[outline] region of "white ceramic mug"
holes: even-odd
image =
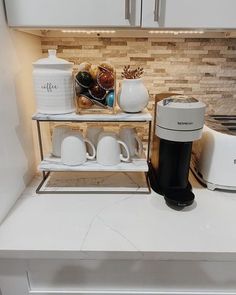
[[[86,131],[86,138],[92,142],[95,148],[97,147],[97,143],[99,134],[104,131],[104,128],[102,127],[97,127],[93,126],[95,127],[88,127]],[[90,145],[88,147],[88,151],[91,155],[92,153],[92,149]]]
[[[53,156],[57,157],[61,157],[61,145],[63,140],[67,133],[71,131],[71,129],[69,126],[57,125],[53,128],[52,139],[52,152]]]
[[[138,136],[136,132],[135,128],[127,127],[122,127],[119,132],[119,136],[121,140],[125,142],[128,147],[130,153],[130,157],[132,157],[136,156],[141,157],[143,153],[143,145],[141,140]],[[123,148],[122,149],[123,154],[125,152]]]
[[[120,163],[121,161],[128,162],[130,161],[130,157],[128,148],[126,144],[122,141],[118,139],[116,133],[112,132],[103,132],[99,134],[97,146],[97,161],[99,164],[106,165],[116,165]],[[123,146],[125,150],[127,156],[125,157],[121,152],[121,146]]]
[[[85,163],[87,159],[91,160],[95,158],[96,154],[96,151],[94,146],[88,139],[84,139],[82,133],[79,131],[72,131],[63,139],[62,143],[61,152],[61,159],[63,164],[71,166],[84,164]],[[86,143],[90,145],[92,149],[92,153],[90,156],[87,152],[87,150]]]

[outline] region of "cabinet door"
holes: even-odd
[[[160,6],[163,5],[163,1],[162,3],[161,0],[142,0],[142,5],[141,26],[143,27],[152,28],[156,28],[160,26],[161,26],[161,22],[160,17],[163,17],[163,8],[162,10]]]
[[[121,27],[140,26],[141,0],[114,0],[116,1],[106,0],[57,0],[5,0],[7,16],[9,26],[18,27],[87,27],[109,27],[114,26]]]
[[[0,259],[0,295],[28,295],[29,293],[29,287],[27,275],[26,270],[26,262],[22,260],[6,259]]]
[[[142,27],[146,27],[185,28],[236,28],[236,19],[235,15],[236,7],[236,1],[234,0],[161,0],[143,0],[142,23]]]

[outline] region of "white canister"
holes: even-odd
[[[56,57],[56,50],[48,50],[49,55],[48,58],[44,58],[37,61],[33,64],[33,75],[37,108],[37,112],[45,114],[60,114],[73,112],[75,111],[74,98],[74,94],[73,77],[72,73],[73,63],[67,61]]]

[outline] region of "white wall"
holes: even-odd
[[[32,132],[32,124],[31,117],[35,107],[32,86],[32,61],[37,60],[41,55],[41,51],[40,38],[24,33],[8,29],[5,23],[5,15],[2,0],[0,0],[0,223],[35,173],[35,156]]]

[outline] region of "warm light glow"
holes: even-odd
[[[205,32],[203,31],[198,31],[194,30],[190,31],[181,31],[183,30],[178,31],[170,30],[156,30],[152,31],[149,31],[150,34],[171,34],[175,35],[184,34],[202,34]]]
[[[116,32],[117,31],[111,30],[62,30],[63,33],[72,33],[87,34],[112,34]]]

